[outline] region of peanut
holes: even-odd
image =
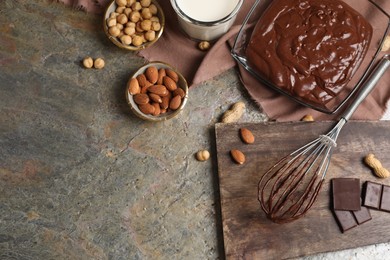
[[[374,172],[377,177],[382,178],[386,178],[390,176],[390,174],[388,170],[382,166],[381,162],[376,158],[375,158],[373,154],[367,154],[369,155],[365,156],[364,161]]]
[[[240,119],[243,114],[245,109],[245,105],[242,101],[235,103],[232,107],[223,114],[222,118],[222,122],[225,123],[231,123],[236,122]]]
[[[382,46],[381,51],[385,52],[389,50],[390,50],[390,35],[387,35],[385,38],[384,42]]]

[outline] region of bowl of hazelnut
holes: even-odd
[[[156,42],[162,35],[165,23],[165,17],[162,9],[156,0],[113,0],[106,8],[103,27],[106,35],[115,45],[121,48],[133,51],[138,51],[146,48]]]
[[[155,61],[156,62],[151,62],[139,68],[128,80],[125,94],[126,96],[127,102],[135,115],[145,120],[157,122],[170,119],[178,115],[184,108],[188,98],[188,85],[185,79],[179,71],[168,64],[163,62]]]

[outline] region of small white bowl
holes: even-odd
[[[148,121],[152,121],[156,122],[163,121],[170,119],[178,115],[184,108],[186,104],[188,97],[188,85],[185,79],[179,71],[168,64],[163,62],[155,61],[156,62],[151,62],[139,68],[129,79],[126,89],[125,93],[127,101],[130,107],[134,114],[140,118]],[[141,74],[145,73],[146,68],[153,66],[159,69],[161,68],[173,70],[178,76],[177,87],[183,89],[185,96],[182,98],[181,103],[178,109],[166,112],[157,116],[152,115],[143,113],[135,102],[133,96],[129,92],[129,84],[131,79],[136,77]]]
[[[126,45],[122,43],[118,37],[115,37],[109,34],[109,28],[107,25],[107,20],[110,16],[110,14],[116,10],[118,6],[117,5],[115,1],[116,0],[112,0],[110,4],[107,7],[105,11],[103,22],[103,28],[106,35],[110,40],[112,42],[117,46],[124,49],[132,51],[138,51],[146,48],[152,45],[156,42],[158,41],[162,34],[165,26],[165,18],[163,10],[156,0],[151,0],[152,4],[154,4],[157,8],[157,16],[159,20],[161,27],[162,28],[158,31],[156,33],[155,39],[152,41],[148,41],[139,46],[130,45]]]

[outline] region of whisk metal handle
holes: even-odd
[[[375,67],[363,85],[362,89],[360,90],[354,100],[345,111],[343,115],[340,117],[348,121],[351,117],[352,115],[360,104],[368,95],[372,90],[381,77],[385,72],[390,65],[390,55],[388,55],[390,54],[384,55],[380,61]]]

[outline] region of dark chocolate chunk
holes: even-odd
[[[357,226],[358,224],[355,219],[353,213],[350,211],[338,210],[334,210],[334,213],[336,217],[338,223],[342,232],[344,233],[344,232],[353,228]]]
[[[334,210],[350,210],[355,211],[360,210],[361,206],[360,199],[361,194],[360,185],[360,180],[355,178],[336,178],[332,180],[333,205]]]
[[[361,206],[361,209],[358,211],[352,211],[353,215],[354,215],[357,222],[360,225],[372,219],[369,209],[367,207]]]
[[[367,180],[366,185],[364,200],[364,204],[362,205],[373,208],[378,209],[380,208],[380,203],[382,190],[382,186],[381,184],[368,181]]]
[[[380,209],[384,211],[389,211],[390,213],[390,186],[384,185],[383,186],[381,200]]]

